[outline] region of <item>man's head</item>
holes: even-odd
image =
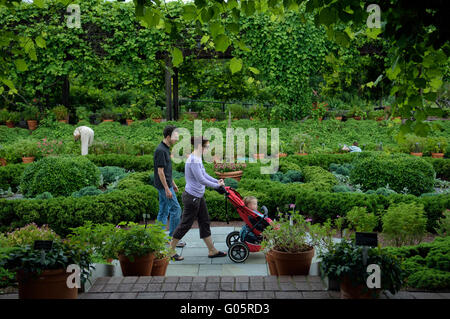
[[[169,125],[165,127],[163,132],[164,140],[169,146],[171,146],[177,143],[179,138],[179,136],[178,131],[176,127],[172,125]]]
[[[79,128],[76,128],[73,134],[75,142],[76,141],[80,138],[81,133],[80,135],[80,131]]]
[[[358,144],[355,140],[355,142],[353,142],[353,146],[358,146]]]

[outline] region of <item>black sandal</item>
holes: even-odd
[[[177,254],[174,255],[170,258],[175,261],[180,261],[184,260],[184,257],[180,256]]]
[[[214,255],[208,255],[208,258],[225,257],[228,255],[226,253],[219,251],[218,252],[218,253]]]

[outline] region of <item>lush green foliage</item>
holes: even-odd
[[[47,157],[33,163],[26,168],[22,176],[20,185],[23,195],[27,197],[33,197],[44,192],[49,192],[54,196],[68,196],[73,192],[77,191],[86,186],[99,186],[100,174],[99,170],[92,162],[85,158],[81,157],[77,158],[63,157]]]
[[[346,215],[345,217],[351,229],[353,229],[358,232],[372,232],[377,227],[378,223],[378,217],[373,213],[367,213],[367,207],[353,207]]]
[[[126,175],[126,170],[123,168],[115,166],[106,166],[104,167],[99,167],[99,169],[103,179],[103,185],[105,184],[109,184],[117,181],[125,177]]]

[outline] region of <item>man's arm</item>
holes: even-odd
[[[164,171],[164,167],[158,167],[158,175],[165,190],[166,196],[167,197],[170,199],[172,199],[172,195],[173,195],[168,186],[165,176]]]

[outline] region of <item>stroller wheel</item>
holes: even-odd
[[[240,233],[237,231],[233,231],[227,235],[226,241],[227,247],[229,247],[236,243],[240,241]]]
[[[237,242],[230,247],[228,251],[228,255],[231,260],[236,263],[240,263],[245,261],[248,258],[249,254],[249,249],[246,244],[241,242]]]

